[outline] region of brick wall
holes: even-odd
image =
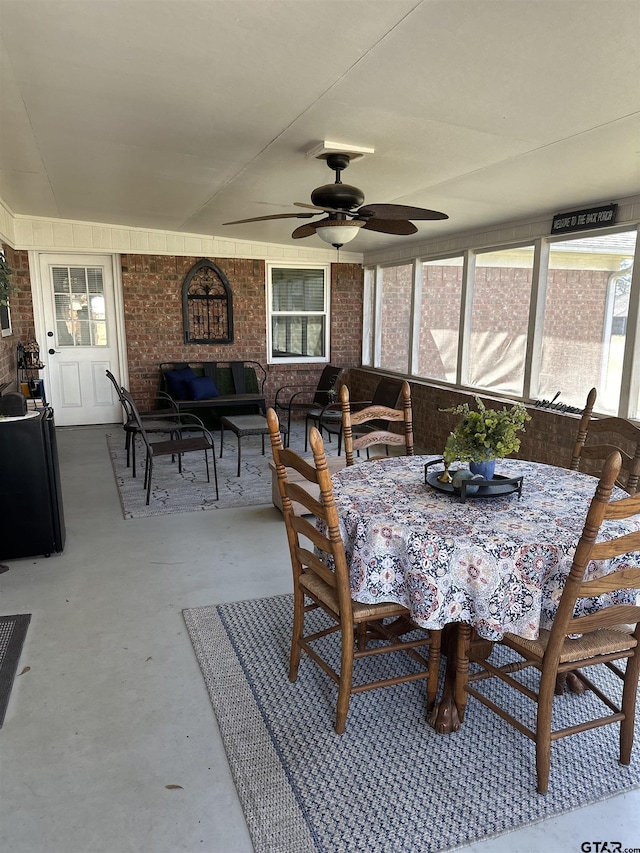
[[[15,250],[7,245],[3,245],[4,252],[7,264],[13,272],[12,277],[16,290],[10,297],[10,303],[12,334],[5,337],[0,337],[0,384],[10,383],[8,391],[16,391],[16,349],[19,342],[23,343],[34,335],[34,322],[28,261],[28,252]]]
[[[267,367],[268,377],[265,390],[268,403],[272,403],[277,388],[286,384],[315,383],[324,365],[267,365],[266,334],[265,263],[257,260],[211,258],[228,279],[233,296],[234,342],[228,345],[185,344],[182,317],[181,288],[186,275],[199,258],[138,255],[122,255],[122,271],[130,388],[135,399],[143,407],[151,406],[159,384],[159,364],[164,361],[235,360],[256,360]],[[357,366],[361,362],[362,270],[358,264],[334,264],[331,268],[331,362],[340,366]]]
[[[459,420],[459,416],[440,411],[467,402],[475,408],[473,394],[434,386],[429,384],[411,381],[414,440],[419,453],[442,453],[448,435]],[[520,434],[522,446],[516,457],[568,468],[581,416],[560,413],[528,406],[528,411],[532,418],[526,425],[526,431]],[[361,400],[370,399],[380,378],[380,374],[362,368],[350,369],[345,380],[349,386],[351,398]],[[485,394],[479,394],[486,405],[495,408],[502,408],[505,400],[497,400]]]

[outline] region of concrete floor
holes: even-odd
[[[0,850],[15,853],[174,853],[181,851],[212,853],[249,853],[252,849],[211,706],[181,615],[183,608],[278,594],[290,591],[290,565],[280,513],[271,506],[174,515],[125,521],[122,517],[102,427],[58,429],[67,541],[63,555],[9,561],[10,570],[0,576],[3,614],[33,614],[18,671],[28,665],[31,670],[16,679],[0,739]],[[578,853],[584,841],[620,841],[622,849],[640,846],[640,790],[465,849],[478,853]]]

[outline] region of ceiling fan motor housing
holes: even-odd
[[[311,200],[314,205],[324,208],[327,207],[348,210],[359,207],[364,203],[364,194],[359,188],[345,184],[339,183],[335,183],[322,186],[315,189],[311,195]]]

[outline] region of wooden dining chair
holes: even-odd
[[[426,632],[409,621],[409,610],[397,603],[364,604],[351,600],[349,573],[322,439],[316,427],[311,428],[309,438],[313,454],[313,464],[283,446],[278,419],[274,410],[269,408],[267,417],[293,572],[294,614],[289,671],[289,680],[296,681],[302,650],[338,685],[338,693],[335,729],[338,734],[344,732],[351,695],[378,688],[416,680],[427,680],[427,708],[433,707],[437,693],[441,631]],[[412,668],[395,675],[353,684],[354,661],[401,651],[411,659]],[[322,639],[333,633],[340,633],[340,664],[338,670],[322,652]],[[305,632],[305,614],[320,608],[330,619],[328,626]],[[319,486],[319,500],[298,483],[289,481],[289,470],[296,472],[307,482]],[[428,659],[418,650],[429,646]],[[325,554],[326,563],[319,558],[318,552]],[[311,552],[307,539],[316,549]],[[314,517],[309,520],[302,514],[309,514]]]
[[[342,431],[347,466],[355,463],[354,451],[367,450],[374,445],[385,445],[385,451],[388,455],[388,445],[405,446],[405,455],[413,455],[414,451],[412,420],[411,395],[409,383],[403,380],[401,387],[401,409],[375,404],[355,412],[351,411],[348,386],[343,385],[340,392],[342,416]],[[389,423],[403,423],[402,432],[393,432],[388,429]]]
[[[597,394],[596,388],[592,388],[589,393],[579,426],[570,464],[570,470],[599,474],[606,459],[613,451],[618,450],[622,458],[622,467],[615,483],[633,496],[638,491],[640,479],[640,428],[629,421],[619,417],[591,418]]]
[[[145,427],[130,392],[123,388],[122,392],[133,415],[138,428],[138,432],[144,441],[146,452],[144,486],[146,490],[146,505],[150,503],[150,497],[154,459],[163,456],[178,457],[178,472],[182,473],[182,457],[184,453],[200,451],[204,453],[207,478],[207,482],[211,482],[208,457],[208,450],[212,453],[216,499],[219,500],[219,495],[216,462],[213,438],[208,430],[196,415],[189,415],[190,419],[189,423],[182,423],[180,437],[173,437],[163,441],[151,442]],[[188,430],[199,433],[185,437],[184,432]]]
[[[587,514],[586,520],[560,600],[551,630],[541,630],[538,640],[528,640],[507,632],[500,643],[516,652],[521,660],[498,667],[491,664],[472,642],[467,657],[480,668],[462,684],[465,691],[536,743],[537,792],[547,793],[550,769],[551,743],[557,739],[608,724],[620,723],[619,759],[622,764],[629,764],[633,742],[635,713],[640,665],[639,647],[640,639],[640,606],[628,604],[605,604],[602,609],[590,615],[573,617],[577,599],[604,596],[618,590],[640,588],[640,568],[631,567],[624,559],[618,560],[616,570],[595,579],[585,580],[586,568],[594,563],[640,551],[640,529],[607,541],[596,542],[602,523],[609,520],[619,521],[636,516],[640,524],[640,495],[610,502],[611,493],[622,464],[621,454],[616,451],[607,459]],[[571,670],[612,713],[562,728],[552,729],[552,715],[557,674]],[[530,728],[511,714],[516,702],[511,700],[508,711],[471,684],[496,677],[537,704],[536,727]],[[622,697],[608,695],[581,670],[603,664],[622,682]],[[540,673],[537,691],[524,684],[512,675],[533,666]],[[466,666],[463,638],[458,669],[464,674]],[[593,763],[595,772],[603,772],[602,760]],[[613,662],[626,660],[626,669],[622,669]]]
[[[376,386],[370,400],[350,401],[351,412],[358,411],[368,407],[379,406],[391,409],[397,408],[402,395],[403,380],[387,377],[383,377]],[[340,400],[340,393],[338,392],[336,401],[325,406],[317,417],[307,419],[307,429],[312,420],[317,427],[322,437],[326,432],[331,442],[331,436],[336,434],[338,441],[338,455],[341,455],[343,427],[342,406]],[[370,431],[375,428],[387,429],[389,422],[377,421],[379,422],[366,424],[361,427],[361,432]],[[307,448],[305,443],[305,453]]]

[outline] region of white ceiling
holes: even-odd
[[[576,208],[636,194],[640,189],[640,0],[78,0],[0,0],[0,196],[14,213],[285,243],[303,219],[224,226],[227,220],[296,211],[293,201],[309,202],[312,189],[334,179],[324,162],[304,155],[324,139],[374,148],[375,153],[352,163],[342,179],[363,189],[368,203],[403,203],[446,211],[449,221],[416,223],[420,231],[412,239],[361,231],[350,249],[363,252]],[[317,235],[308,244],[324,246]]]

